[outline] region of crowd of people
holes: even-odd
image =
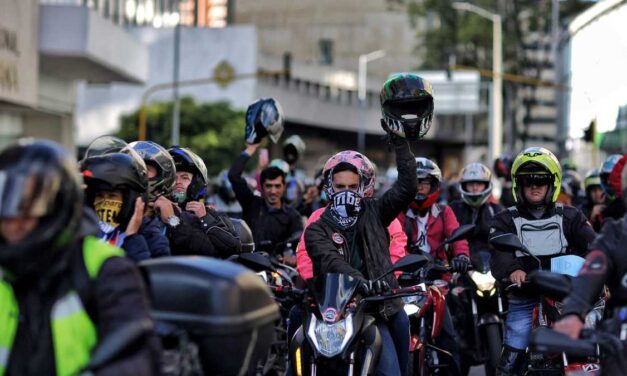
[[[560,162],[550,150],[530,146],[513,157],[503,154],[490,167],[477,162],[468,163],[451,181],[445,182],[437,162],[411,150],[409,141],[419,141],[430,129],[435,108],[430,83],[409,73],[392,77],[381,90],[382,127],[388,136],[384,148],[395,153],[397,174],[392,182],[377,177],[376,167],[366,155],[351,150],[333,154],[314,176],[307,177],[298,167],[306,145],[296,134],[283,141],[283,157],[269,162],[267,152],[259,147],[265,138],[277,143],[283,131],[282,108],[273,98],[263,98],[249,106],[246,116],[246,137],[243,151],[233,159],[230,169],[211,180],[203,159],[186,146],[165,147],[151,141],[126,142],[110,137],[95,140],[77,165],[69,153],[50,141],[23,140],[0,151],[0,375],[75,375],[89,362],[91,351],[103,337],[130,321],[150,320],[149,300],[135,264],[152,258],[195,255],[225,259],[243,252],[262,252],[277,261],[296,268],[302,281],[328,273],[345,273],[358,280],[364,295],[382,294],[400,286],[394,274],[376,279],[406,254],[428,254],[452,271],[442,278],[454,284],[456,275],[467,273],[480,251],[490,251],[493,276],[520,286],[539,265],[550,268],[552,258],[570,253],[588,257],[572,292],[566,300],[563,318],[555,328],[576,338],[581,330],[582,320],[605,283],[610,289],[609,308],[625,307],[627,259],[620,245],[627,233],[623,218],[627,201],[627,155],[613,155],[582,179],[571,162]],[[377,368],[381,375],[407,375],[409,341],[408,318],[399,299],[379,303],[376,320],[382,336],[382,350]],[[498,375],[522,375],[535,301],[512,290],[503,332],[503,350],[497,371]],[[98,375],[159,374],[159,342],[155,334],[147,336],[131,353],[100,369]],[[448,308],[437,345],[452,355],[443,373],[454,375],[462,373],[464,342]],[[515,234],[534,257],[493,246],[490,241],[505,234]],[[445,246],[445,242],[460,225],[474,224],[472,235]],[[301,319],[297,308],[290,315],[289,334],[293,334]],[[254,154],[259,154],[260,166],[250,176],[245,173]],[[498,178],[502,194],[497,198],[492,190]]]

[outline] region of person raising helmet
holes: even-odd
[[[161,221],[165,224],[167,229],[166,234],[170,242],[171,250],[173,255],[202,255],[220,258],[227,258],[232,255],[240,252],[240,243],[234,228],[228,217],[219,213],[205,205],[208,181],[206,165],[202,159],[190,149],[174,146],[168,150],[174,161],[176,169],[176,184],[171,195],[172,202],[164,196],[159,197],[155,202],[155,210],[158,210]]]
[[[90,211],[85,211],[76,163],[64,149],[51,141],[21,140],[0,152],[0,266],[0,375],[75,375],[81,373],[88,364],[94,350],[103,339],[122,330],[131,322],[148,328],[152,325],[147,297],[139,272],[122,250],[96,239],[98,227]],[[129,369],[138,375],[153,375],[158,373],[158,343],[152,330],[147,330],[147,334],[121,357],[116,358],[94,371],[99,374],[127,374]]]
[[[516,205],[508,208],[495,216],[490,233],[491,240],[506,234],[515,234],[532,254],[542,262],[542,269],[550,269],[551,258],[569,254],[585,255],[589,244],[595,238],[595,233],[579,209],[556,203],[560,190],[562,175],[560,163],[551,151],[540,147],[531,147],[520,153],[514,160],[511,172],[513,185],[512,189]],[[497,375],[521,375],[532,325],[533,310],[540,298],[522,296],[519,291],[514,290],[509,296],[509,308],[505,323],[504,340],[504,347],[497,371]],[[495,278],[499,280],[507,279],[520,286],[528,273],[539,268],[538,262],[533,258],[524,254],[501,249],[496,246],[491,262],[491,269]]]

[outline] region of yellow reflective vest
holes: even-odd
[[[68,376],[76,374],[87,365],[90,359],[92,350],[98,340],[96,327],[88,315],[76,291],[71,290],[55,302],[51,311],[51,328],[57,376]],[[11,285],[4,280],[0,268],[0,376],[5,374],[18,324],[19,308]],[[122,250],[100,241],[94,237],[85,237],[83,245],[83,259],[90,279],[96,279],[103,263],[111,257],[125,255]]]

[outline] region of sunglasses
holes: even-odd
[[[517,177],[517,181],[520,185],[525,186],[545,186],[553,184],[554,179],[552,175],[544,174],[528,174],[530,175],[525,175]]]

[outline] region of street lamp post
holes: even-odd
[[[361,153],[365,151],[365,121],[367,87],[367,66],[368,62],[382,58],[387,54],[384,50],[378,50],[365,54],[359,55],[358,76],[358,98],[360,106],[360,114],[358,117],[359,121],[358,128],[358,149]]]
[[[489,149],[488,162],[490,163],[501,154],[502,144],[502,130],[503,108],[502,83],[502,64],[503,60],[502,51],[502,20],[499,14],[493,13],[475,5],[464,2],[454,2],[452,5],[454,9],[461,11],[468,11],[493,21],[493,68],[491,112],[492,112],[492,125],[489,140]]]

